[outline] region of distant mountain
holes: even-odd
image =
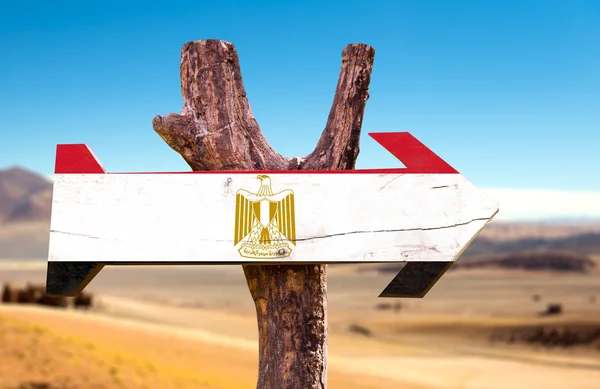
[[[453,271],[459,269],[473,269],[492,268],[512,270],[544,271],[586,273],[597,269],[597,262],[585,255],[577,254],[571,252],[553,251],[540,251],[536,252],[521,252],[512,254],[498,255],[493,255],[486,257],[468,258],[466,259],[462,258],[454,263],[450,269]],[[375,270],[381,273],[398,273],[404,265],[399,263],[390,263],[386,264],[371,265],[365,271]]]
[[[25,258],[43,258],[47,256],[52,194],[52,183],[42,175],[17,167],[0,170],[0,258],[20,259]]]
[[[556,251],[563,251],[586,255],[600,254],[600,233],[595,232],[583,233],[576,235],[558,238],[554,237],[542,237],[526,238],[507,240],[495,240],[490,237],[478,237],[473,242],[465,251],[461,257],[462,259],[486,256],[492,254],[496,255],[511,254],[523,252]]]
[[[6,170],[0,170],[0,225],[4,225],[22,222],[49,221],[51,211],[52,191],[52,183],[47,179],[40,175],[18,167],[14,167]]]
[[[586,273],[597,267],[596,262],[592,260],[586,255],[574,254],[570,252],[550,251],[546,252],[540,251],[538,252],[526,252],[483,258],[474,259],[467,261],[458,261],[452,266],[452,270],[464,268],[470,269],[475,268],[486,268],[493,267],[509,269],[536,270],[548,270],[566,272],[573,272]]]
[[[494,241],[504,241],[531,238],[563,238],[592,233],[600,233],[600,220],[560,221],[541,221],[535,222],[531,221],[523,222],[506,222],[493,220],[482,231],[479,235],[480,238],[488,238]]]

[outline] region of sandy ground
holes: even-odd
[[[467,388],[471,389],[522,388],[597,388],[600,381],[600,349],[577,347],[570,349],[550,349],[520,345],[492,344],[488,336],[495,330],[517,326],[589,324],[600,327],[600,275],[534,275],[526,273],[463,272],[446,275],[424,299],[403,300],[400,313],[374,309],[377,303],[398,301],[375,298],[390,280],[390,275],[359,274],[331,266],[329,273],[329,388]],[[88,288],[100,296],[102,305],[93,311],[84,313],[47,308],[0,305],[0,389],[17,388],[25,382],[53,382],[48,388],[254,388],[257,376],[257,337],[254,310],[241,269],[231,267],[171,268],[108,268],[103,270]],[[0,281],[43,281],[44,269],[31,265],[27,268],[6,265],[0,268]],[[548,302],[560,302],[565,308],[565,314],[556,318],[542,318],[537,315]],[[349,331],[349,325],[359,325],[372,332],[368,337]],[[541,294],[541,301],[533,302],[531,294]],[[599,296],[598,303],[592,303],[589,296]]]
[[[256,342],[244,338],[166,325],[152,324],[124,319],[118,319],[91,314],[67,313],[49,309],[21,307],[3,307],[0,311],[2,322],[2,341],[9,340],[20,347],[2,347],[3,360],[0,371],[4,387],[11,388],[23,381],[24,375],[31,382],[55,382],[65,388],[233,388],[250,388],[255,386],[256,378],[257,355]],[[394,383],[377,377],[359,375],[340,369],[329,373],[330,388],[393,388]],[[420,388],[423,386],[410,384],[409,388]]]

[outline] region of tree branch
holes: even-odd
[[[359,152],[359,142],[363,116],[366,102],[369,97],[368,91],[374,58],[375,51],[372,47],[362,44],[346,45],[342,53],[342,65],[332,106],[328,118],[327,123],[314,151],[305,157],[304,164],[300,167],[304,170],[318,170],[322,169],[335,170],[346,170],[353,169]]]
[[[155,130],[173,150],[179,153],[194,170],[342,170],[353,169],[358,155],[360,133],[374,57],[374,49],[364,44],[347,45],[342,54],[342,65],[335,95],[326,126],[314,151],[300,161],[295,158],[285,158],[271,148],[253,116],[243,85],[238,57],[233,43],[215,40],[187,42],[182,49],[180,72],[184,105],[180,114],[171,113],[163,117],[157,115],[152,122]],[[326,265],[243,265],[250,292],[256,306],[259,334],[259,370],[258,389],[326,389],[327,363],[327,326]]]
[[[187,42],[182,48],[180,72],[184,105],[180,114],[171,113],[163,117],[157,115],[153,120],[153,127],[166,143],[183,157],[193,170],[280,170],[287,166],[288,160],[280,155],[271,148],[253,116],[242,81],[241,72],[237,53],[232,43],[216,40]]]

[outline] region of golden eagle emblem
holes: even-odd
[[[287,242],[296,245],[294,194],[290,188],[274,194],[271,185],[271,178],[266,175],[259,175],[255,177],[262,182],[257,193],[252,193],[244,189],[239,189],[236,194],[236,204],[234,242],[234,247],[242,242],[239,252],[242,257],[261,259],[270,259],[288,257],[292,251]]]

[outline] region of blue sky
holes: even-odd
[[[87,143],[108,171],[182,171],[190,169],[153,131],[151,121],[155,115],[180,111],[182,105],[179,75],[180,49],[186,41],[215,38],[233,42],[238,50],[245,87],[255,116],[273,147],[285,156],[303,156],[313,149],[327,119],[341,63],[341,51],[347,43],[365,43],[375,47],[376,52],[357,168],[392,167],[401,165],[368,136],[367,132],[409,131],[478,186],[493,188],[600,191],[600,38],[600,1],[305,1],[293,2],[257,1],[120,1],[87,2],[39,1],[4,3],[0,18],[0,168],[17,165],[52,175],[56,143]]]

